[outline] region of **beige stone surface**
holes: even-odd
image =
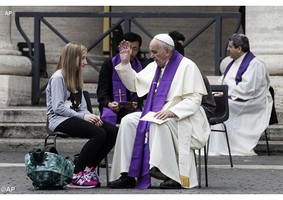
[[[18,105],[31,105],[31,81],[32,83],[31,77],[22,76],[8,75],[0,75],[0,107],[5,107],[13,105],[15,106]]]
[[[32,64],[30,60],[26,57],[22,56],[8,55],[0,55],[0,74],[5,75],[13,75],[26,76],[30,75],[30,74],[32,70]]]
[[[280,77],[283,73],[283,61],[282,56],[283,48],[282,44],[283,40],[282,28],[283,22],[281,19],[283,7],[277,6],[246,6],[246,33],[250,40],[251,48],[257,56],[265,62],[271,75],[274,76],[271,83],[275,85],[276,95],[276,104],[281,110],[282,104],[281,87],[282,81]],[[0,74],[12,74],[26,76],[31,72],[31,64],[24,58],[19,59],[19,53],[17,50],[17,43],[24,41],[16,27],[15,22],[15,12],[32,12],[36,11],[41,12],[101,12],[104,6],[96,6],[66,7],[68,6],[56,7],[49,6],[43,7],[12,6],[10,7],[0,7],[3,10],[10,10],[14,12],[10,17],[1,17],[0,22],[2,31],[0,34],[0,55],[5,57],[0,58]],[[50,23],[70,40],[77,40],[87,45],[92,44],[102,32],[102,19],[61,18],[60,20],[51,17],[46,19]],[[213,27],[207,32],[202,34],[198,39],[190,44],[186,49],[186,56],[192,59],[206,75],[212,75],[214,68],[214,44],[213,40],[214,34]],[[175,30],[182,32],[188,40],[200,26],[206,24],[208,19],[168,19],[137,19],[143,25],[153,34]],[[41,41],[45,43],[48,75],[51,75],[56,64],[61,50],[65,44],[42,23],[42,31]],[[238,6],[203,6],[197,7],[191,6],[185,7],[160,7],[158,12],[238,12]],[[112,8],[112,12],[156,12],[156,8],[149,6],[141,6],[133,7],[117,6]],[[7,85],[1,86],[1,94],[6,94],[1,98],[3,102],[17,104],[22,104],[22,96],[18,96],[18,103],[10,93],[16,93],[13,88],[9,89]],[[87,66],[84,73],[85,83],[97,83],[99,73]],[[29,37],[33,42],[33,21],[30,17],[21,20],[22,27]],[[222,45],[225,46],[227,38],[230,34],[231,27],[236,23],[232,20],[225,20],[223,28],[223,32]],[[99,57],[103,54],[102,49],[102,44],[100,44],[88,54],[93,57]],[[143,42],[142,49],[147,50],[150,38],[142,32]],[[141,32],[134,24],[131,29],[135,32]],[[3,83],[13,85],[6,80],[1,80]],[[119,19],[113,19],[111,23],[115,23]],[[168,26],[164,26],[164,20]],[[21,81],[19,81],[18,85],[22,85]],[[28,95],[24,95],[24,99]]]
[[[246,34],[249,38],[252,51],[260,58],[265,62],[268,68],[271,75],[283,75],[283,46],[281,45],[283,42],[283,25],[282,16],[283,6],[246,6]]]

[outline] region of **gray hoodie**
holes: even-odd
[[[67,119],[73,117],[77,117],[83,119],[85,114],[90,113],[87,109],[86,101],[85,100],[84,95],[82,95],[81,105],[80,106],[77,111],[76,111],[71,108],[70,109],[71,104],[70,100],[66,100],[70,97],[70,93],[67,89],[63,75],[61,69],[55,72],[49,80],[46,90],[47,115],[47,117],[49,121],[49,126],[50,130],[54,131],[55,128],[61,123]]]

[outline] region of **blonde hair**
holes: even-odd
[[[82,56],[83,53],[87,52],[87,48],[83,45],[78,42],[70,42],[63,48],[59,61],[57,69],[62,69],[62,71],[66,84],[67,88],[70,92],[74,92],[79,91],[83,89],[83,77],[81,68]],[[79,59],[79,63],[77,63],[77,58]]]

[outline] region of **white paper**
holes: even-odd
[[[161,124],[169,120],[168,119],[168,118],[164,120],[158,119],[155,117],[153,116],[157,113],[155,112],[149,111],[146,115],[141,118],[140,120],[145,121],[153,122],[159,124]]]

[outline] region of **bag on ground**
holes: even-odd
[[[58,154],[56,148],[53,146],[46,146],[43,150],[39,149],[34,149],[25,155],[25,167],[27,175],[32,181],[32,185],[37,189],[65,189],[68,183],[72,182],[72,178],[74,169],[73,163],[71,159],[67,159],[59,155]]]

